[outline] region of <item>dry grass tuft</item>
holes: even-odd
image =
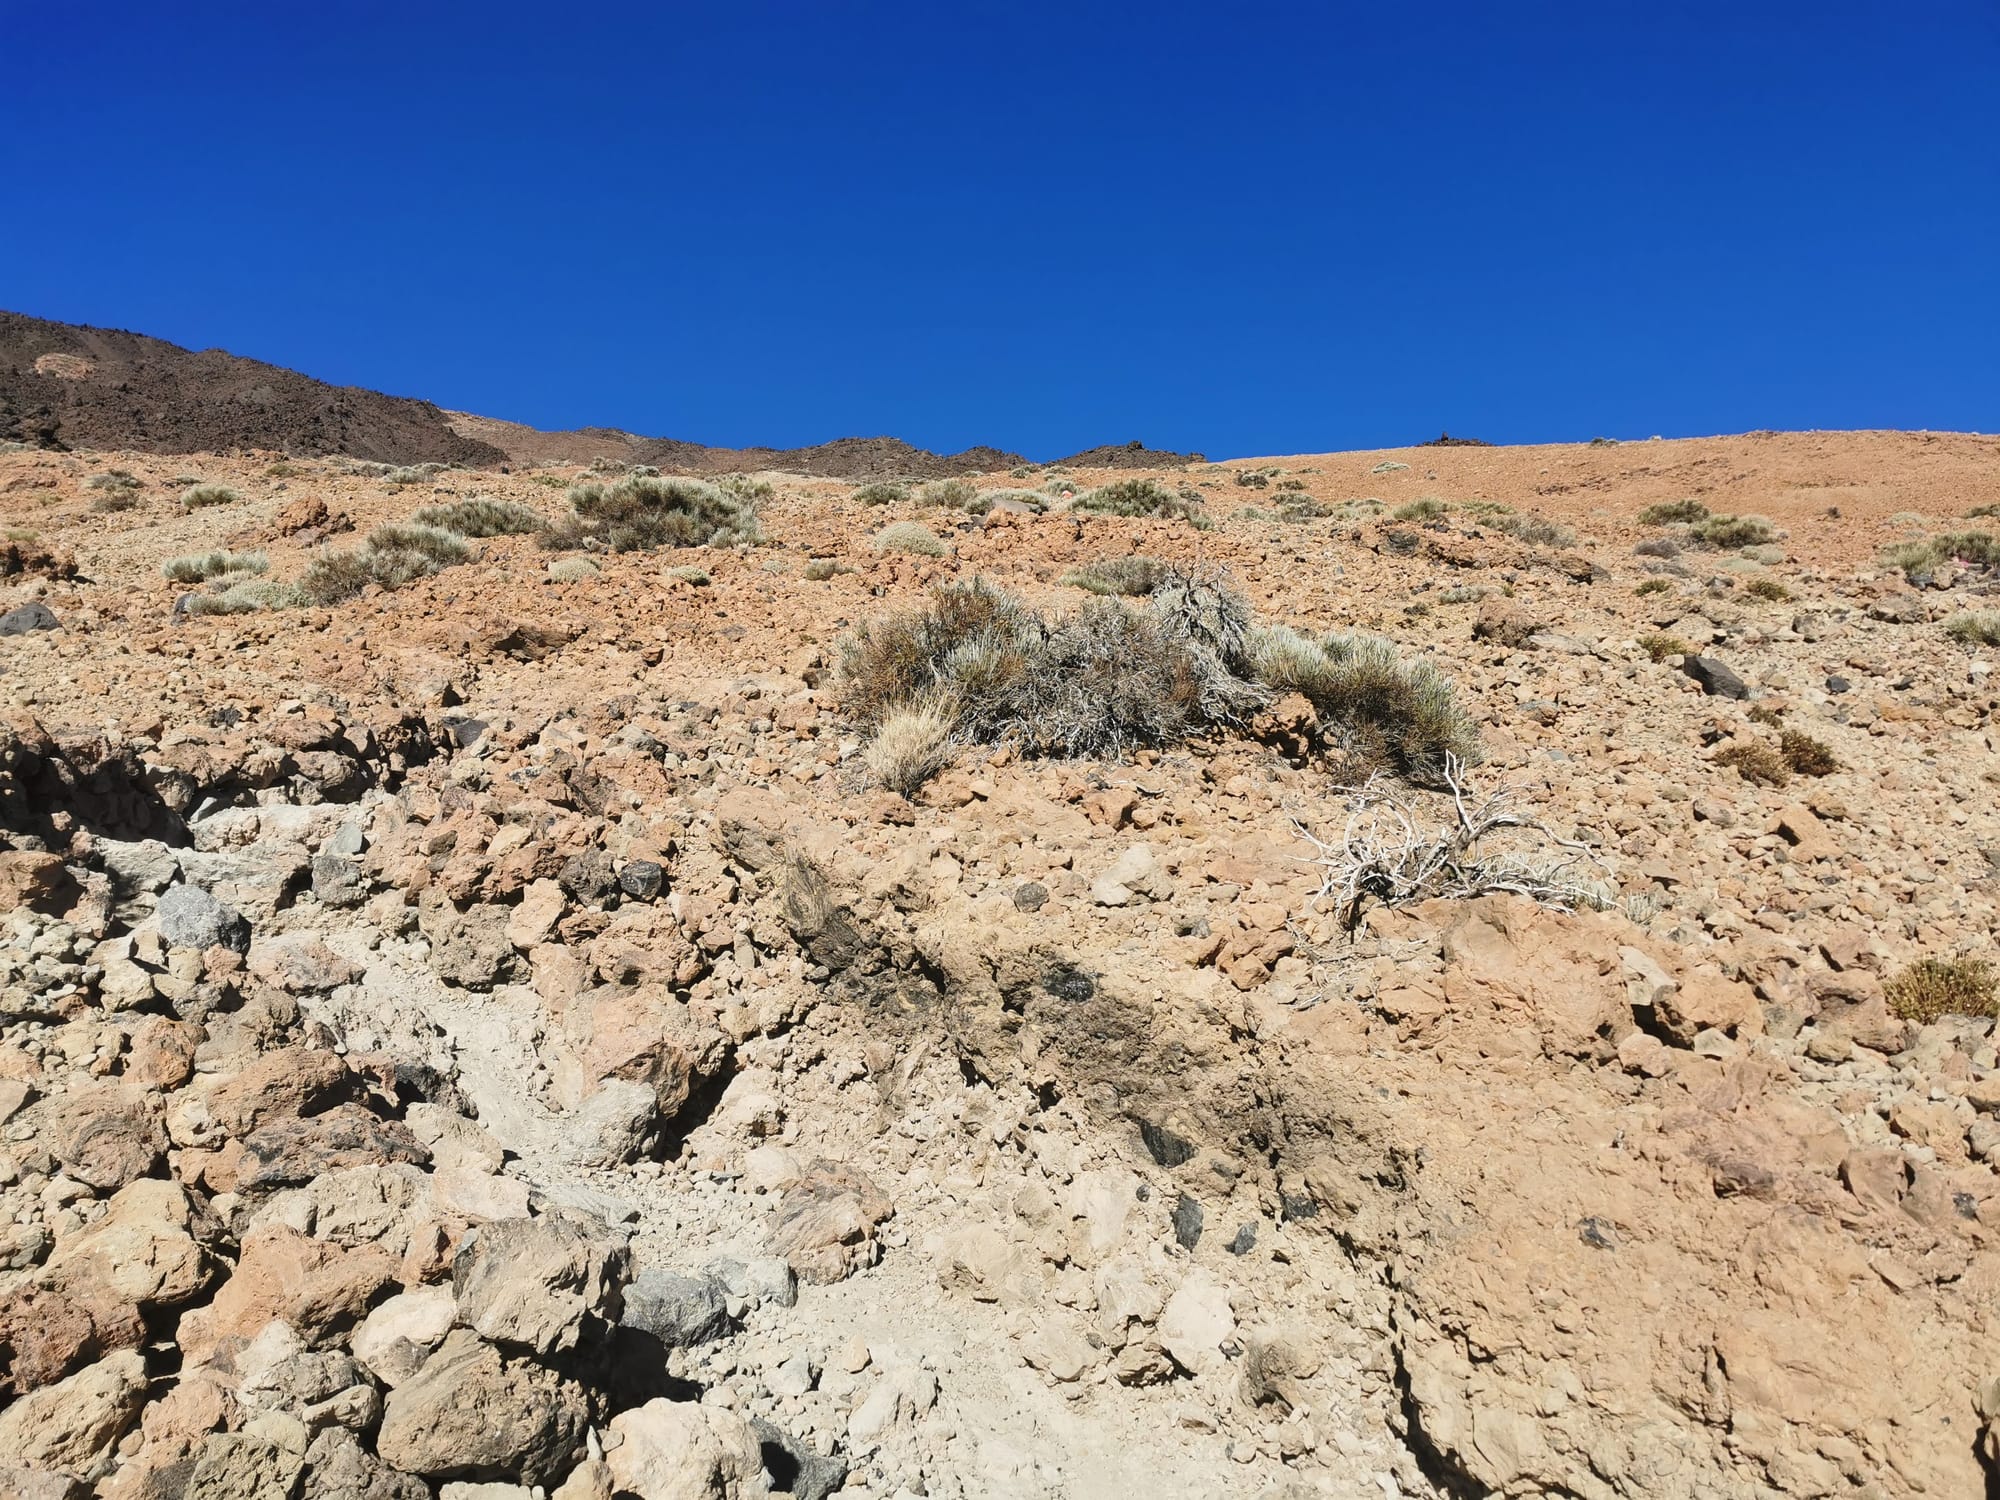
[[[262,552],[236,553],[217,549],[205,554],[188,555],[169,559],[162,567],[163,575],[174,582],[198,583],[226,574],[262,574],[268,570],[268,557]]]
[[[931,700],[894,711],[880,723],[862,755],[863,762],[881,785],[907,798],[952,761],[956,752],[956,713],[949,704]]]
[[[1790,781],[1790,768],[1782,754],[1762,742],[1738,742],[1725,747],[1714,756],[1715,764],[1734,768],[1745,780],[1755,784],[1782,787]]]
[[[1713,550],[1734,550],[1747,546],[1766,544],[1776,540],[1776,530],[1768,520],[1754,516],[1733,516],[1717,515],[1695,524],[1689,533],[1692,539],[1701,546]]]
[[[1171,491],[1150,478],[1129,478],[1109,483],[1072,499],[1071,509],[1097,514],[1187,521],[1201,530],[1210,525],[1198,499]]]
[[[1637,518],[1641,524],[1656,526],[1699,523],[1709,519],[1710,513],[1705,504],[1691,498],[1657,503],[1642,510]]]
[[[1167,566],[1156,559],[1140,555],[1129,555],[1099,560],[1065,573],[1059,582],[1100,595],[1145,596],[1151,594],[1167,571]]]
[[[1951,960],[1923,959],[1907,967],[1886,983],[1885,992],[1891,1012],[1902,1019],[1919,1024],[1930,1024],[1950,1014],[1989,1019],[2000,1014],[2000,1005],[1996,1005],[1996,977],[1992,966],[1983,959],[1961,958]]]
[[[950,555],[951,548],[926,526],[913,520],[891,524],[876,535],[873,545],[878,552],[941,558]]]
[[[1745,594],[1769,602],[1782,602],[1791,600],[1793,595],[1782,583],[1772,579],[1758,578],[1744,585]]]
[[[911,497],[910,488],[901,484],[889,482],[875,482],[861,486],[854,491],[851,498],[864,505],[877,506],[907,503]]]
[[[1683,639],[1667,633],[1649,633],[1638,638],[1637,643],[1654,662],[1658,663],[1675,656],[1695,655],[1695,647]]]
[[[571,517],[542,533],[542,545],[557,550],[580,547],[596,547],[615,552],[646,551],[670,547],[721,547],[757,545],[764,537],[752,501],[699,480],[630,474],[613,485],[585,484],[570,489]]]
[[[2000,646],[2000,611],[1969,611],[1955,614],[1944,622],[1943,631],[1948,638],[1968,646]]]
[[[430,506],[419,509],[411,518],[413,523],[435,528],[469,538],[485,538],[504,535],[531,534],[546,530],[549,524],[539,512],[517,502],[483,497],[475,497],[447,505]]]
[[[1800,731],[1785,730],[1780,733],[1780,755],[1791,771],[1807,777],[1823,777],[1841,769],[1841,763],[1826,744]]]
[[[226,484],[203,482],[189,486],[182,494],[180,503],[184,512],[190,512],[199,509],[236,503],[242,499],[241,493]]]

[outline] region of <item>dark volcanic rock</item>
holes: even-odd
[[[1682,670],[1699,683],[1706,694],[1734,699],[1746,699],[1749,695],[1749,688],[1734,671],[1715,658],[1695,655],[1683,658]]]

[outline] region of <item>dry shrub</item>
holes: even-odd
[[[196,615],[227,615],[295,608],[308,602],[308,595],[299,585],[261,578],[249,578],[235,583],[218,593],[193,596],[186,601],[186,612]]]
[[[170,580],[183,583],[198,583],[229,573],[246,574],[261,574],[268,570],[268,558],[261,552],[234,553],[226,550],[217,550],[204,554],[188,555],[169,559],[162,567],[163,575]]]
[[[228,485],[204,482],[192,485],[183,492],[180,503],[184,511],[191,512],[198,509],[235,503],[242,499],[240,493]]]
[[[1747,741],[1726,746],[1714,756],[1715,764],[1734,768],[1745,780],[1755,784],[1782,787],[1790,781],[1790,768],[1782,755],[1767,744]]]
[[[536,533],[547,529],[548,522],[539,512],[516,502],[484,497],[475,497],[446,505],[430,506],[419,509],[411,518],[413,523],[435,528],[469,538],[486,538],[495,536]]]
[[[1637,517],[1641,524],[1652,525],[1685,524],[1699,523],[1709,519],[1710,513],[1705,504],[1691,498],[1657,503],[1642,510]]]
[[[816,558],[808,561],[802,572],[802,578],[806,581],[820,582],[829,580],[837,575],[852,571],[836,559],[830,558]]]
[[[470,555],[470,548],[460,536],[434,526],[412,522],[385,524],[371,532],[365,544],[365,549],[374,554],[406,553],[423,559],[433,565],[433,570],[465,561]]]
[[[1734,516],[1716,515],[1696,524],[1689,534],[1700,546],[1715,550],[1733,550],[1747,546],[1764,544],[1776,540],[1776,530],[1768,520],[1754,516]]]
[[[1668,579],[1655,577],[1647,579],[1638,584],[1634,590],[1635,595],[1646,596],[1658,594],[1670,591],[1673,586]]]
[[[1249,647],[1255,679],[1277,693],[1301,693],[1314,708],[1321,736],[1334,748],[1365,763],[1386,766],[1414,780],[1436,784],[1443,779],[1448,758],[1471,765],[1481,758],[1477,727],[1458,702],[1453,684],[1426,659],[1402,657],[1393,643],[1371,635],[1333,633],[1317,639],[1287,626],[1257,629]]]
[[[1572,528],[1535,513],[1495,516],[1487,523],[1496,529],[1528,545],[1568,548],[1577,544],[1577,534]]]
[[[352,598],[372,584],[390,591],[467,559],[472,553],[463,538],[435,527],[410,522],[377,527],[359,550],[323,553],[311,560],[298,586],[312,602],[328,606]]]
[[[1670,561],[1680,556],[1683,548],[1671,538],[1663,536],[1645,539],[1634,546],[1634,555]]]
[[[1811,736],[1799,731],[1785,730],[1780,733],[1780,755],[1791,771],[1809,777],[1821,777],[1840,770],[1841,764],[1831,750],[1823,743]]]
[[[1059,582],[1101,595],[1145,596],[1151,594],[1167,571],[1166,565],[1156,559],[1141,555],[1130,555],[1099,560],[1065,573]]]
[[[875,506],[907,503],[911,497],[908,486],[890,482],[874,482],[862,486],[854,491],[851,498],[861,504]]]
[[[1173,492],[1150,478],[1129,478],[1112,482],[1073,498],[1070,509],[1098,514],[1188,521],[1199,529],[1205,529],[1209,524],[1198,501]]]
[[[1948,638],[1968,646],[2000,646],[2000,611],[1969,611],[1956,614],[1945,621],[1942,628]]]
[[[1891,1011],[1902,1020],[1927,1025],[1951,1014],[1988,1019],[2000,1014],[1996,1002],[1996,977],[1990,963],[1980,959],[1962,958],[1950,960],[1924,959],[1909,966],[1888,981],[1884,991]]]
[[[545,572],[551,581],[559,583],[579,582],[600,576],[602,570],[597,563],[586,557],[572,556],[551,560]]]
[[[1667,633],[1650,633],[1638,638],[1637,643],[1655,663],[1661,662],[1672,656],[1685,656],[1695,654],[1695,647],[1683,639]]]
[[[956,752],[956,716],[950,704],[927,702],[896,710],[882,721],[862,755],[863,762],[881,785],[903,796],[910,796],[940,770],[949,765]]]
[[[1753,580],[1744,586],[1746,593],[1753,597],[1770,602],[1781,602],[1788,601],[1793,597],[1790,591],[1778,580],[1760,578]]]
[[[633,474],[613,485],[585,484],[570,489],[572,517],[542,533],[542,545],[557,549],[595,545],[616,552],[646,551],[669,547],[756,545],[764,538],[752,503],[704,481]]]
[[[1420,523],[1441,522],[1447,515],[1450,507],[1443,501],[1433,497],[1423,497],[1398,507],[1392,513],[1392,519],[1401,522]]]
[[[950,547],[926,526],[914,521],[904,521],[891,524],[878,533],[872,544],[878,552],[942,558],[950,554]]]

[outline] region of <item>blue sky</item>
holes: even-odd
[[[679,5],[1,3],[0,307],[230,349],[318,375],[554,428],[593,424],[730,445],[893,433],[936,449],[988,442],[1042,458],[1132,437],[1217,457],[1391,445],[1450,431],[1515,442],[1813,427],[2000,428],[2000,8],[1988,0],[1895,4],[1184,5]]]

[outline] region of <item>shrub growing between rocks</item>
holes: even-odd
[[[1724,747],[1714,758],[1716,764],[1733,768],[1748,782],[1778,787],[1786,785],[1790,778],[1790,769],[1785,759],[1779,752],[1760,742],[1743,742]]]
[[[914,496],[919,503],[929,507],[970,510],[976,506],[979,496],[978,488],[972,481],[962,478],[949,478],[932,482],[921,487]]]
[[[557,550],[595,545],[616,552],[644,551],[667,547],[755,545],[763,539],[753,504],[704,481],[630,474],[614,485],[582,484],[569,490],[573,516],[541,533],[543,545]]]
[[[1785,730],[1780,733],[1780,754],[1791,772],[1811,777],[1820,777],[1831,774],[1841,769],[1841,764],[1830,748],[1816,738],[1799,731]]]
[[[1996,1006],[1996,977],[1992,966],[1985,960],[1962,958],[1950,960],[1924,959],[1909,966],[1888,981],[1884,991],[1891,1011],[1902,1020],[1927,1025],[1949,1015],[1990,1018],[2000,1014],[2000,1006]]]
[[[261,574],[268,570],[268,557],[262,552],[235,553],[225,550],[217,550],[202,554],[188,555],[169,559],[162,567],[163,575],[170,580],[183,583],[199,583],[228,573]]]
[[[1774,579],[1753,579],[1745,585],[1745,592],[1751,596],[1769,602],[1781,602],[1791,600],[1792,593],[1781,583]]]
[[[1129,555],[1099,560],[1065,573],[1060,580],[1062,584],[1100,595],[1144,596],[1151,594],[1167,571],[1166,565],[1156,559],[1141,555]]]
[[[577,582],[600,576],[602,570],[597,563],[586,557],[573,556],[554,559],[548,565],[546,571],[548,577],[554,582],[565,583]]]
[[[1715,515],[1694,525],[1689,534],[1700,546],[1714,550],[1734,550],[1742,547],[1770,543],[1776,539],[1776,530],[1769,521],[1760,517]]]
[[[1150,478],[1130,478],[1112,482],[1073,498],[1070,508],[1096,514],[1188,521],[1199,529],[1206,529],[1209,524],[1198,503],[1171,491]]]
[[[951,762],[955,753],[956,709],[949,703],[929,701],[893,711],[881,722],[861,758],[880,784],[902,796],[909,796]]]
[[[1442,521],[1448,513],[1449,507],[1444,501],[1431,497],[1423,497],[1400,506],[1392,512],[1392,519],[1401,522],[1421,523]]]
[[[1426,659],[1403,657],[1392,642],[1372,635],[1331,633],[1319,638],[1279,625],[1255,631],[1248,649],[1256,680],[1279,693],[1298,692],[1313,706],[1321,733],[1335,748],[1364,763],[1385,765],[1414,780],[1435,784],[1442,782],[1448,758],[1468,765],[1481,759],[1477,727],[1458,702],[1453,684]]]
[[[484,497],[475,497],[450,504],[422,507],[410,519],[416,524],[435,528],[469,538],[486,538],[494,536],[535,533],[547,529],[548,522],[540,513],[518,502]]]
[[[2000,646],[2000,611],[1969,611],[1956,614],[1945,621],[1943,629],[1948,638],[1968,646]]]
[[[1651,633],[1638,638],[1637,643],[1655,663],[1661,662],[1670,657],[1693,655],[1696,649],[1689,642],[1667,633]]]
[[[218,483],[201,482],[190,486],[183,492],[180,503],[185,513],[199,509],[236,503],[242,498],[239,492],[230,486]]]
[[[1668,579],[1655,577],[1645,580],[1635,586],[1634,591],[1635,595],[1642,596],[1654,595],[1666,592],[1672,588],[1672,584]]]
[[[1511,536],[1525,544],[1566,548],[1576,545],[1577,535],[1572,528],[1539,515],[1530,513],[1494,517],[1488,523],[1495,529]]]
[[[936,557],[949,556],[950,548],[929,528],[913,521],[893,523],[881,531],[873,540],[877,552]]]
[[[218,593],[191,596],[186,603],[187,612],[196,615],[227,615],[296,608],[308,602],[308,596],[300,585],[276,580],[251,578],[233,584]]]
[[[1711,516],[1706,504],[1690,498],[1673,501],[1661,502],[1647,507],[1639,513],[1638,520],[1647,525],[1690,524],[1706,521]]]
[[[860,504],[874,506],[908,503],[911,494],[907,486],[891,482],[874,482],[862,486],[853,492],[852,498]]]

